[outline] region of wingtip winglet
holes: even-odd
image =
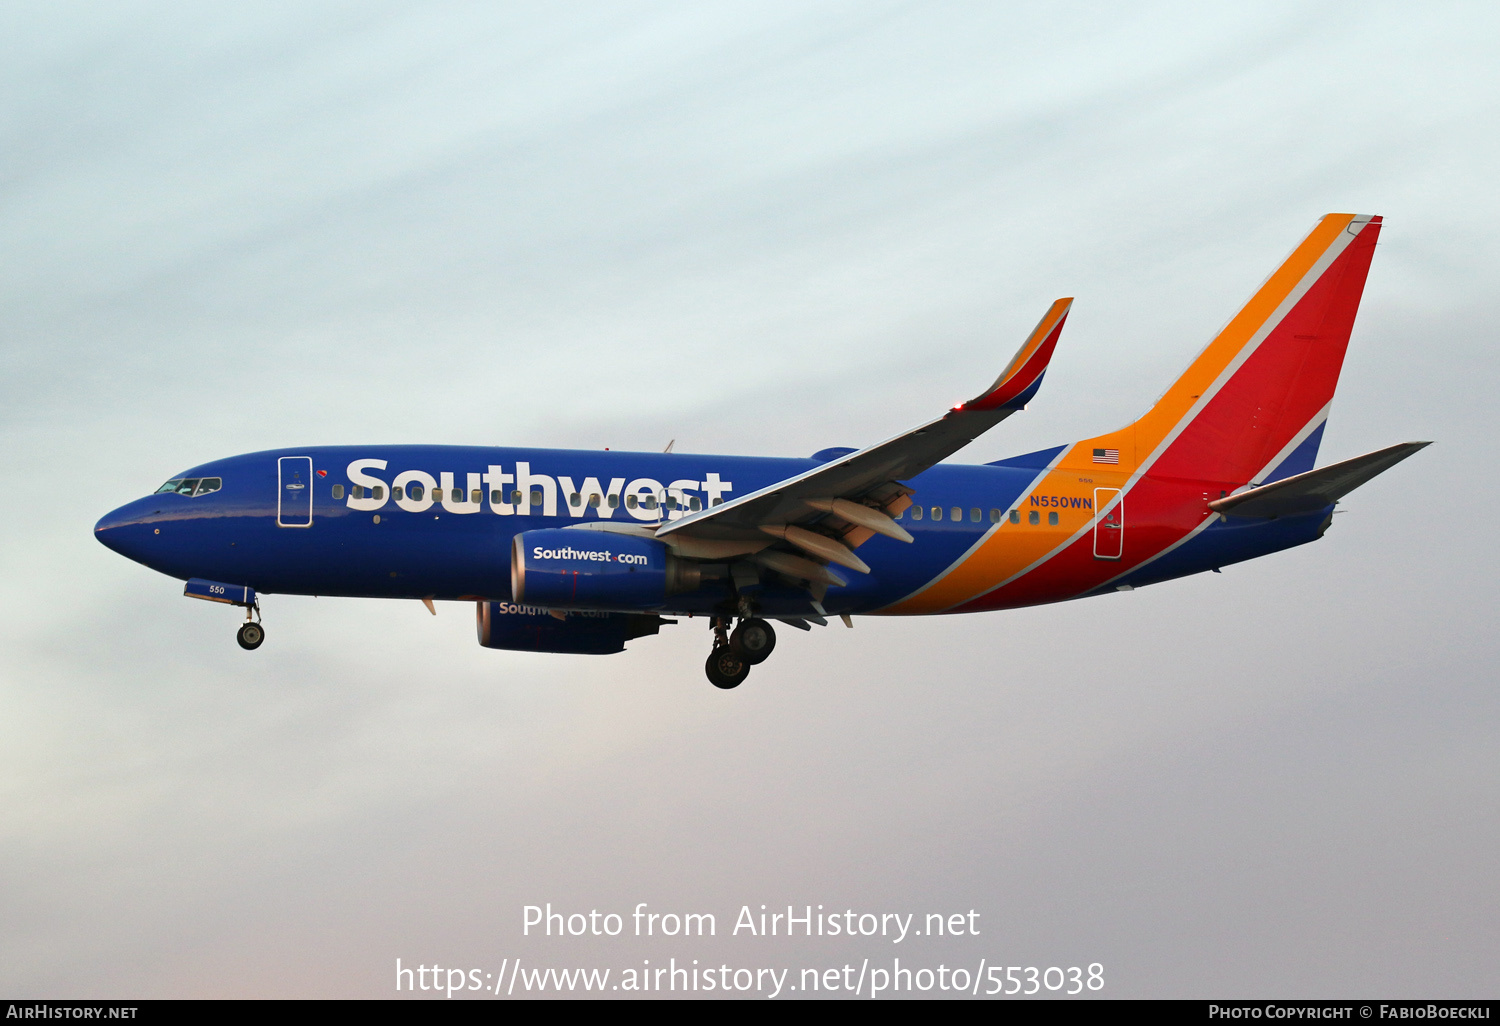
[[[1073,300],[1072,296],[1055,300],[1002,373],[985,393],[963,404],[959,409],[970,411],[983,410],[1020,409],[1033,397],[1049,364]]]

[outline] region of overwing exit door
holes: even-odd
[[[312,489],[313,473],[311,457],[281,457],[278,461],[279,488],[277,524],[281,527],[310,527],[312,523]]]
[[[1122,557],[1124,527],[1122,494],[1120,489],[1108,488],[1095,488],[1094,493],[1094,503],[1098,516],[1094,529],[1094,555],[1096,559],[1117,560]]]

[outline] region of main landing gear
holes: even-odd
[[[708,680],[720,689],[733,689],[745,680],[752,666],[764,661],[774,649],[776,641],[775,633],[768,621],[758,618],[743,618],[731,634],[728,629],[730,617],[715,617],[712,626],[715,641],[705,667]]]
[[[709,681],[717,687],[723,689],[731,689],[736,687],[749,675],[750,665],[735,655],[727,645],[715,645],[707,660],[705,670]]]
[[[263,624],[259,622],[258,600],[253,607],[247,607],[246,620],[240,627],[236,636],[237,642],[244,650],[253,650],[257,648],[263,643],[265,636]],[[252,621],[252,612],[256,619]]]

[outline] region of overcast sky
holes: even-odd
[[[736,967],[931,966],[1104,964],[1107,996],[1494,996],[1500,971],[1500,700],[1494,620],[1497,261],[1497,17],[1483,4],[757,4],[12,4],[0,9],[0,438],[8,487],[0,515],[0,993],[7,996],[390,996],[402,964],[637,967],[674,958]],[[687,620],[608,658],[498,653],[475,645],[470,605],[269,597],[263,649],[237,648],[234,611],[181,598],[181,585],[110,553],[90,537],[95,519],[196,462],[290,444],[413,442],[631,448],[796,456],[893,435],[989,383],[1054,297],[1078,297],[1040,397],[956,459],[985,461],[1114,429],[1145,409],[1325,211],[1387,217],[1320,458],[1324,464],[1407,439],[1438,443],[1350,496],[1323,541],[1214,574],[1074,604],[968,617],[880,619],[783,636],[776,656],[733,693],[703,680],[707,631]],[[978,911],[980,937],[855,941],[728,936],[745,905],[904,913]],[[706,940],[522,938],[522,906],[550,902],[561,910],[714,912],[720,936]]]

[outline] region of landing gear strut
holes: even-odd
[[[715,616],[710,623],[714,638],[713,646],[705,666],[705,672],[710,682],[720,689],[732,689],[744,681],[750,671],[750,664],[734,652],[731,646],[728,628],[731,621],[729,617]]]
[[[253,607],[248,607],[246,613],[246,620],[239,629],[236,636],[238,644],[245,650],[254,650],[260,646],[264,640],[265,632],[262,624],[257,621],[259,616],[258,600]],[[257,619],[252,620],[252,613]]]

